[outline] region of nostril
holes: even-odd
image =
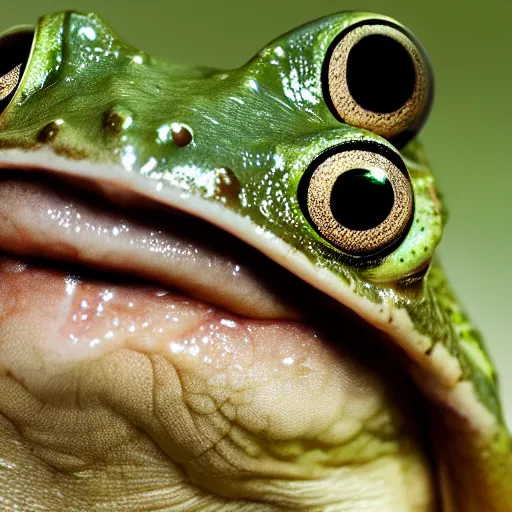
[[[123,116],[117,112],[113,111],[106,111],[103,116],[102,125],[104,130],[107,134],[116,135],[122,131],[125,120]]]
[[[38,141],[42,143],[46,143],[50,142],[56,138],[58,134],[63,123],[63,120],[56,120],[48,124],[41,129],[38,135]]]
[[[134,124],[134,116],[130,110],[122,106],[118,106],[107,110],[103,113],[102,122],[102,127],[106,135],[113,136],[117,136],[126,131]]]
[[[171,126],[172,134],[172,138],[177,147],[183,147],[189,145],[192,141],[192,134],[188,128],[183,125],[175,123]]]

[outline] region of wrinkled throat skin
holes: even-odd
[[[428,116],[433,95],[433,74],[422,46],[408,30],[390,17],[365,13],[341,13],[312,22],[275,40],[242,67],[231,71],[187,67],[156,59],[126,44],[98,15],[67,12],[42,17],[35,28],[20,27],[0,35],[0,270],[0,510],[49,511],[303,511],[460,512],[512,510],[512,443],[502,417],[496,372],[479,335],[457,301],[434,254],[447,216],[417,134]]]

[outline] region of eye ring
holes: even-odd
[[[320,155],[310,165],[300,181],[298,193],[300,205],[304,215],[312,227],[320,236],[347,256],[362,259],[367,259],[384,256],[396,248],[406,235],[412,222],[414,210],[414,196],[407,168],[399,156],[384,146],[376,143],[353,143],[334,147]]]
[[[4,111],[14,96],[20,85],[28,63],[34,39],[34,29],[31,27],[23,26],[15,28],[4,33],[0,34],[0,114]]]
[[[374,19],[361,22],[346,29],[331,43],[323,66],[322,77],[324,98],[334,116],[341,121],[356,127],[369,130],[391,141],[397,146],[402,146],[416,134],[427,119],[433,99],[433,74],[427,54],[417,39],[401,27],[385,20]]]

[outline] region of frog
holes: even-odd
[[[435,97],[433,71],[424,47],[408,29],[389,16],[355,11],[334,14],[312,21],[275,39],[239,68],[228,70],[184,65],[151,56],[125,42],[99,15],[66,11],[42,16],[35,26],[19,26],[0,34],[0,510],[66,511],[217,510],[258,511],[512,511],[512,441],[503,417],[496,370],[480,335],[456,297],[435,254],[447,221],[446,210],[419,136]]]

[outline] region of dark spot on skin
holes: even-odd
[[[37,137],[38,142],[47,143],[53,141],[58,134],[60,129],[59,125],[55,122],[51,122],[41,129]]]
[[[192,140],[192,135],[190,131],[184,126],[180,126],[179,128],[172,128],[172,138],[177,147],[182,147],[186,146],[190,144]]]
[[[433,350],[434,346],[433,344],[425,353],[425,355],[430,356]]]
[[[110,111],[104,113],[102,121],[102,125],[105,132],[109,134],[115,135],[120,134],[122,130],[123,124],[125,120],[123,116],[116,112]]]
[[[216,196],[219,198],[225,198],[227,203],[237,203],[240,191],[240,184],[238,179],[231,169],[227,167],[224,167],[219,170],[216,181]]]

